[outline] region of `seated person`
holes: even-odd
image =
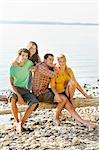
[[[55,65],[53,64],[54,58],[53,54],[47,53],[49,54],[45,54],[44,58],[44,62],[41,62],[36,65],[36,69],[35,74],[33,78],[33,84],[32,88],[34,89],[32,89],[34,94],[41,103],[41,101],[43,102],[47,102],[54,103],[54,94],[50,88],[49,89],[49,85],[52,77],[53,78],[56,75],[57,69]],[[65,104],[65,100],[58,100],[57,98],[56,102],[58,103],[57,109],[59,109],[63,108],[64,104]]]
[[[30,41],[27,45],[27,49],[29,50],[30,54],[29,61],[30,59],[33,63],[35,67],[37,63],[41,62],[41,60],[38,53],[38,46],[36,42],[32,41]],[[32,73],[30,70],[29,81],[28,87],[31,91],[32,89]]]
[[[9,98],[11,102],[11,106],[12,112],[13,113],[16,124],[16,130],[19,132],[24,129],[24,124],[25,122],[32,113],[32,111],[36,109],[38,105],[39,102],[38,101],[36,97],[31,93],[30,92],[28,89],[29,75],[30,70],[33,68],[33,62],[28,59],[30,54],[30,52],[26,49],[22,48],[24,49],[20,49],[18,53],[18,57],[17,58],[11,66],[10,69],[10,76],[11,90],[11,94],[10,92]],[[28,107],[21,121],[19,120],[18,116],[18,112],[17,103],[16,105],[17,101],[20,104],[24,104],[24,102],[28,103],[29,106]]]
[[[75,108],[73,102],[73,97],[76,87],[85,97],[89,98],[91,97],[87,95],[76,80],[76,79],[72,70],[70,69],[72,68],[68,68],[66,64],[66,57],[64,55],[60,55],[62,56],[58,57],[58,65],[59,63],[58,71],[55,77],[51,79],[51,86],[52,90],[55,95],[55,99],[59,100],[60,101],[64,101],[65,99],[65,103],[64,106],[57,110],[56,118],[56,122],[59,123],[60,121],[59,119],[62,109],[65,108],[67,109],[75,120],[81,123],[90,128],[96,128],[96,125],[93,124],[81,118],[75,110]]]

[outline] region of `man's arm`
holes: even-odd
[[[24,104],[24,101],[22,97],[18,92],[15,86],[14,85],[14,81],[13,77],[10,77],[10,81],[11,89],[18,97],[18,103],[20,104]]]
[[[37,66],[39,67],[39,72],[43,74],[44,75],[49,76],[47,77],[53,78],[56,74],[56,69],[54,67],[54,71],[52,71],[46,67],[42,65]]]

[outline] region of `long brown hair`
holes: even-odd
[[[38,46],[36,42],[32,41],[30,41],[27,46],[27,48],[30,52],[30,48],[34,45],[36,46],[36,50],[35,54],[34,54],[29,58],[34,64],[35,66],[36,64],[37,63],[41,61],[38,53]]]

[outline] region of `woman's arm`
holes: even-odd
[[[92,98],[92,96],[88,95],[87,94],[80,85],[76,79],[76,78],[71,68],[68,69],[70,70],[68,70],[71,78],[72,78],[75,83],[77,89],[87,98]]]
[[[77,88],[86,98],[92,98],[92,96],[88,95],[87,94],[76,80]]]

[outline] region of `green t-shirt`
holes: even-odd
[[[19,67],[19,66],[14,68],[12,65],[10,68],[10,77],[13,77],[14,79],[14,86],[26,88],[28,88],[29,76],[29,72],[30,70],[33,66],[34,65],[32,61],[28,60],[27,60],[25,64],[24,65],[24,66]]]

